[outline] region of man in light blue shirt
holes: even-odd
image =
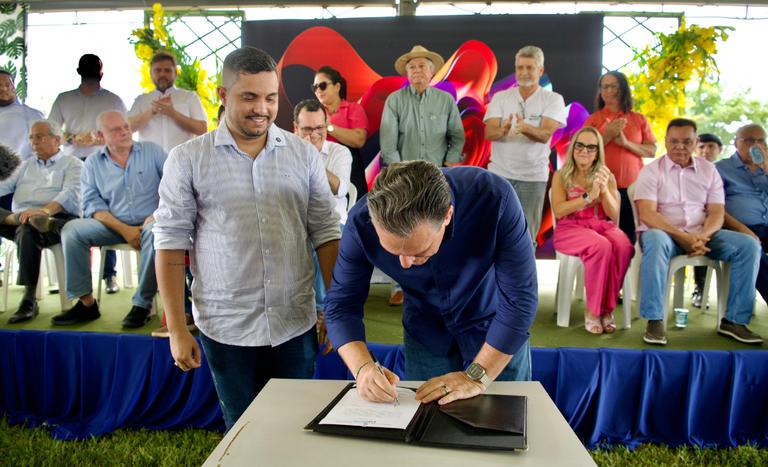
[[[15,242],[18,248],[19,270],[17,284],[25,287],[24,294],[17,310],[9,319],[8,323],[18,323],[34,318],[40,312],[35,295],[40,272],[41,253],[43,249],[59,243],[61,225],[80,215],[80,181],[82,162],[76,158],[64,155],[60,149],[61,131],[57,124],[49,120],[33,120],[29,132],[29,140],[36,157],[28,158],[11,177],[0,184],[0,196],[15,193],[12,206],[13,212],[0,208],[0,235]]]
[[[764,299],[768,301],[768,256],[765,251],[768,246],[768,160],[758,163],[753,160],[749,150],[756,145],[764,154],[768,154],[768,146],[766,142],[766,132],[760,125],[752,124],[738,129],[734,142],[737,150],[730,158],[721,159],[715,164],[723,181],[726,201],[724,228],[749,235],[758,240],[762,246],[760,266],[756,282],[756,289]]]
[[[123,327],[139,328],[148,321],[154,297],[157,291],[152,240],[153,213],[159,202],[158,187],[163,174],[163,165],[167,157],[160,146],[151,142],[133,142],[130,127],[124,114],[117,111],[105,111],[97,117],[98,137],[106,140],[106,146],[87,158],[84,165],[81,178],[84,218],[67,223],[62,233],[67,278],[66,291],[68,300],[80,299],[69,311],[52,318],[51,322],[59,326],[100,318],[99,308],[92,294],[92,280],[90,272],[90,248],[125,243],[140,251],[139,283],[132,300],[133,307],[122,323]]]
[[[275,60],[259,49],[244,46],[225,57],[219,97],[226,108],[225,120],[217,129],[173,148],[166,163],[154,228],[158,281],[170,333],[170,347],[177,366],[185,372],[201,365],[200,346],[187,329],[184,314],[184,251],[190,250],[194,318],[218,394],[227,429],[230,429],[271,377],[311,379],[318,350],[317,319],[313,289],[315,277],[311,250],[314,244],[327,289],[337,255],[340,236],[339,218],[322,160],[312,144],[274,125],[278,107],[279,82]],[[324,341],[324,324],[319,330]]]

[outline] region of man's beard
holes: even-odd
[[[83,82],[89,85],[92,85],[99,84],[101,79],[100,77],[83,77]]]
[[[5,107],[15,103],[16,99],[15,95],[10,98],[11,99],[5,100],[0,99],[0,107]]]

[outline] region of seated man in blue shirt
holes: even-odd
[[[768,174],[766,161],[755,163],[750,154],[750,148],[756,145],[763,153],[768,155],[765,130],[757,124],[751,124],[738,129],[734,142],[737,150],[730,158],[722,159],[715,164],[723,180],[726,199],[724,228],[750,235],[761,242],[763,251],[756,283],[756,288],[764,300],[768,301],[768,257],[765,252],[768,245]]]
[[[356,378],[358,391],[363,398],[377,402],[390,402],[395,400],[398,377],[386,369],[383,377],[372,363],[364,341],[363,309],[373,268],[377,267],[401,284],[406,293],[403,316],[406,378],[410,380],[429,380],[418,389],[417,399],[427,402],[439,399],[441,404],[472,397],[484,391],[493,380],[531,380],[529,333],[538,305],[537,275],[533,248],[527,226],[517,195],[506,180],[488,171],[474,167],[440,168],[428,161],[394,162],[379,174],[365,202],[359,203],[350,211],[342,238],[331,286],[326,299],[326,320],[329,338]],[[462,371],[464,363],[472,361],[467,371]]]
[[[8,318],[8,323],[17,323],[29,320],[38,315],[39,309],[36,298],[36,290],[40,273],[41,253],[43,249],[59,243],[61,226],[68,221],[80,216],[80,181],[82,162],[77,158],[64,155],[60,149],[62,133],[59,125],[52,121],[39,119],[31,122],[29,141],[35,156],[25,160],[20,167],[11,177],[0,184],[0,197],[14,192],[12,213],[0,207],[0,235],[17,243],[19,266],[17,284],[25,287],[22,299],[16,312]]]
[[[68,325],[101,317],[92,293],[90,248],[125,243],[140,251],[139,283],[132,300],[133,307],[122,323],[123,327],[139,328],[148,321],[154,297],[157,291],[152,240],[153,214],[159,203],[158,188],[167,156],[159,145],[151,142],[133,142],[131,129],[124,114],[120,111],[108,110],[97,116],[98,137],[105,140],[106,146],[88,157],[84,164],[81,178],[84,218],[69,222],[61,232],[66,264],[66,291],[68,300],[80,299],[71,309],[51,319],[54,325]]]

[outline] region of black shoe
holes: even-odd
[[[35,317],[39,314],[39,306],[36,300],[33,302],[29,300],[22,300],[18,308],[14,314],[9,317],[8,322],[10,324],[18,323],[22,322],[27,321]]]
[[[119,292],[120,288],[118,285],[114,276],[110,277],[108,277],[104,279],[106,287],[105,288],[107,294],[113,294]]]
[[[129,313],[122,322],[122,327],[133,328],[137,328],[141,327],[145,324],[150,320],[150,316],[151,310],[149,309],[136,306],[134,305]]]
[[[703,287],[696,285],[691,297],[692,305],[697,308],[701,308],[703,299]],[[707,304],[707,308],[709,307]]]
[[[55,325],[69,325],[92,320],[99,318],[100,314],[98,304],[96,303],[89,307],[85,306],[82,301],[78,301],[74,306],[65,312],[52,318],[51,319],[51,323]]]
[[[48,293],[51,294],[59,294],[60,290],[59,291],[59,287],[53,287],[49,289]]]
[[[49,217],[45,215],[34,215],[29,218],[28,222],[37,230],[42,233],[52,232],[55,233],[60,233],[62,227],[64,223],[60,220]]]
[[[759,335],[751,331],[745,326],[731,322],[724,318],[723,318],[718,329],[719,334],[731,337],[741,342],[749,344],[763,344],[763,339]]]

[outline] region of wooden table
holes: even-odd
[[[204,467],[256,466],[339,467],[349,466],[362,467],[380,466],[385,467],[429,466],[450,467],[504,466],[575,467],[596,465],[539,382],[494,382],[488,390],[487,394],[511,394],[528,396],[528,434],[529,450],[522,452],[452,449],[412,445],[402,442],[359,437],[344,437],[303,431],[303,427],[325,408],[349,381],[272,379],[205,462]],[[419,382],[407,382],[418,387]]]

